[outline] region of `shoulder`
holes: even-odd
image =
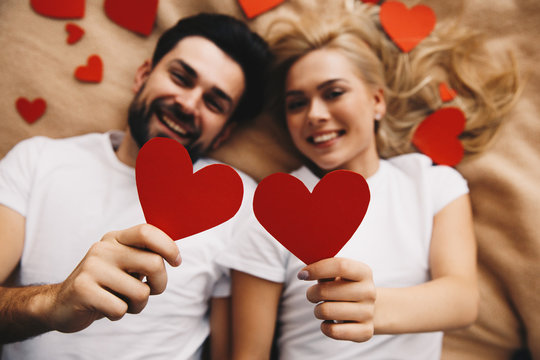
[[[94,144],[97,142],[107,141],[109,135],[98,133],[88,134],[64,138],[52,138],[44,136],[36,136],[23,140],[14,146],[13,151],[30,151],[43,150],[47,148],[63,150],[79,145],[83,146],[90,143]]]
[[[415,153],[397,156],[386,160],[386,161],[394,171],[401,173],[405,176],[419,180],[430,181],[430,182],[443,180],[461,183],[465,183],[466,182],[462,175],[455,169],[449,166],[433,164],[432,160],[426,155]]]
[[[415,153],[398,156],[384,161],[390,170],[388,173],[390,181],[394,184],[403,184],[397,186],[408,191],[412,191],[419,196],[429,200],[435,213],[441,209],[456,198],[469,192],[467,182],[461,174],[455,169],[451,167],[442,165],[435,165],[430,158],[422,154]]]

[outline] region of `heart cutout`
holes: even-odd
[[[435,26],[436,22],[436,18],[435,14],[431,8],[425,5],[416,5],[409,9],[403,3],[396,1],[386,1],[381,5],[379,15],[381,24],[386,33],[403,52],[409,52],[431,33]]]
[[[31,0],[30,2],[32,7],[38,14],[49,17],[63,19],[78,19],[84,17],[85,9],[85,0]]]
[[[412,142],[421,152],[428,156],[436,163],[442,165],[455,166],[461,161],[464,155],[464,151],[463,146],[457,137],[464,131],[466,119],[464,114],[461,109],[454,107],[447,107],[438,110],[427,117],[418,127],[413,135]]]
[[[239,4],[241,7],[247,18],[251,19],[259,15],[268,11],[284,2],[286,0],[238,0]]]
[[[97,83],[101,82],[103,73],[103,64],[101,58],[97,55],[91,55],[87,60],[87,65],[77,67],[74,74],[75,78],[82,82],[86,82]]]
[[[36,98],[35,100],[31,101],[23,97],[19,97],[16,101],[16,108],[18,112],[25,121],[30,124],[34,123],[37,120],[44,114],[47,105],[44,99],[40,98]]]
[[[309,264],[327,258],[335,256],[349,240],[363,220],[370,201],[370,192],[367,182],[360,174],[345,170],[337,170],[329,173],[320,180],[311,193],[300,180],[291,175],[282,173],[275,173],[263,179],[259,184],[254,195],[253,207],[256,218],[269,233],[287,249],[305,263]]]
[[[66,32],[68,33],[68,38],[67,36],[66,42],[71,45],[74,44],[80,40],[84,34],[84,29],[73,23],[67,23],[65,27]]]
[[[106,15],[114,22],[118,25],[136,33],[147,36],[149,36],[153,29],[158,7],[158,0],[106,0],[104,6]]]
[[[457,95],[456,91],[454,89],[447,87],[449,86],[445,83],[440,83],[438,88],[440,97],[443,102],[448,102],[453,100]]]
[[[220,164],[209,165],[194,173],[192,163],[187,150],[177,141],[167,138],[154,138],[147,142],[140,150],[136,162],[136,181],[140,202],[147,222],[161,229],[173,239],[177,240],[207,230],[228,220],[234,216],[240,207],[243,195],[243,183],[237,172],[228,165]]]

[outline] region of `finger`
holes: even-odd
[[[149,251],[127,246],[123,246],[122,250],[116,252],[114,263],[117,268],[122,270],[119,273],[133,280],[137,283],[142,284],[146,284],[149,288],[151,295],[160,294],[165,290],[167,283],[167,274],[163,259],[160,255],[154,253]],[[111,277],[114,270],[113,267],[107,275]],[[115,279],[120,288],[120,279]],[[146,282],[144,283],[142,281],[146,276]],[[132,281],[129,281],[130,284],[136,284]],[[115,286],[115,291],[119,290]],[[120,292],[125,295],[124,292]],[[131,274],[136,274],[135,276]]]
[[[325,321],[321,325],[321,331],[327,336],[333,339],[340,340],[346,340],[358,342],[364,342],[372,338],[374,333],[374,328],[373,323],[356,323],[352,322],[348,323],[336,323]]]
[[[351,259],[343,258],[327,258],[329,259],[324,259],[304,267],[298,274],[298,278],[302,280],[314,280],[334,278],[339,277],[353,281],[360,281],[366,278],[372,278],[371,269],[365,264]]]
[[[340,302],[323,302],[314,307],[314,313],[315,317],[321,320],[329,320],[361,322],[372,322],[374,315],[374,307],[373,303]]]
[[[112,269],[108,273],[105,279],[102,280],[100,284],[102,288],[114,295],[127,304],[127,307],[126,311],[130,313],[140,313],[146,305],[151,292],[150,286],[126,273],[118,269]]]
[[[73,293],[77,295],[71,297],[74,301],[74,298],[79,298],[80,300],[81,307],[89,311],[101,314],[101,316],[97,316],[94,320],[103,316],[113,321],[121,319],[124,316],[128,309],[128,305],[127,303],[104,287],[92,277],[87,274],[82,274],[73,281]]]
[[[147,249],[161,256],[172,266],[176,266],[180,265],[181,261],[180,253],[177,245],[169,236],[155,226],[145,224],[141,224],[124,230],[109,233],[104,240],[113,239],[124,245],[143,249]]]
[[[306,292],[306,296],[309,301],[313,303],[317,303],[323,301],[343,301],[366,302],[374,302],[376,297],[376,290],[373,282],[368,280],[364,281],[351,281],[338,278],[332,281],[320,282],[308,288]]]

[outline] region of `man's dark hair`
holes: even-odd
[[[182,19],[173,27],[167,30],[159,39],[152,58],[152,66],[156,65],[166,54],[174,48],[179,41],[188,36],[201,36],[212,42],[242,67],[245,79],[245,89],[240,101],[230,121],[248,120],[256,116],[261,110],[264,101],[263,94],[266,75],[271,58],[271,54],[267,44],[259,35],[251,31],[245,23],[228,15],[203,13]]]

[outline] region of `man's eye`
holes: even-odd
[[[224,113],[224,108],[221,103],[210,96],[206,97],[205,98],[205,102],[208,108],[212,111],[216,113]]]
[[[190,86],[189,79],[182,74],[173,72],[172,74],[171,74],[175,82],[179,84],[185,86]]]

